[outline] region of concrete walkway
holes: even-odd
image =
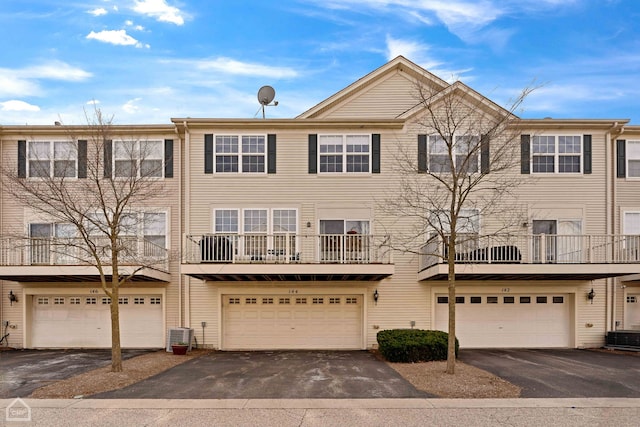
[[[620,398],[582,398],[578,399],[285,399],[236,399],[214,400],[140,399],[30,400],[17,401],[6,399],[0,400],[1,408],[8,408],[2,416],[9,415],[15,422],[30,415],[30,423],[15,423],[15,425],[42,426],[113,426],[126,425],[149,426],[182,426],[186,425],[219,426],[383,426],[395,425],[412,426],[489,426],[498,425],[521,426],[576,426],[593,425],[637,426],[640,415],[640,399]]]

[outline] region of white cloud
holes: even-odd
[[[133,30],[140,31],[144,31],[145,29],[146,28],[141,25],[135,25],[133,21],[129,20],[126,20],[125,23],[126,26],[131,27],[132,27]]]
[[[92,31],[85,37],[88,39],[94,39],[102,42],[116,45],[133,46],[140,48],[145,47],[147,48],[151,47],[147,44],[143,44],[131,36],[126,33],[126,30],[102,30],[104,31],[96,32]]]
[[[0,102],[0,106],[1,106],[0,110],[5,111],[25,111],[36,112],[41,110],[38,106],[30,104],[26,102],[18,100],[11,100],[4,102]]]
[[[158,21],[172,23],[180,26],[184,24],[184,13],[176,7],[168,5],[165,0],[135,0],[135,5],[133,9],[135,12],[152,17],[158,20]]]
[[[70,65],[61,61],[56,60],[40,65],[28,67],[21,70],[20,75],[25,78],[46,79],[69,81],[81,81],[90,78],[92,74],[84,70]]]
[[[96,17],[99,16],[105,15],[108,13],[106,9],[102,8],[97,8],[93,9],[86,12]]]
[[[431,57],[429,53],[430,46],[419,42],[408,40],[397,39],[387,35],[386,41],[387,47],[387,60],[391,60],[400,55],[414,62],[432,73],[445,80],[451,82],[458,80],[463,73],[471,71],[470,69],[458,70],[447,69],[442,67],[443,63]]]
[[[86,105],[90,105],[95,106],[100,104],[101,102],[98,100],[93,99],[88,101],[87,100]]]
[[[196,61],[195,65],[202,70],[213,70],[234,75],[255,76],[278,78],[293,78],[299,76],[296,70],[286,67],[277,67],[255,63],[243,62],[223,57],[210,60]]]
[[[123,105],[122,106],[122,110],[129,114],[133,114],[137,112],[140,108],[136,103],[140,101],[142,98],[135,98],[128,101]]]
[[[81,81],[91,78],[92,74],[79,68],[70,65],[61,61],[54,60],[49,62],[23,68],[17,69],[0,68],[0,96],[41,96],[43,91],[39,83],[40,80]]]

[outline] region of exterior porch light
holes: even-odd
[[[595,297],[596,293],[595,293],[593,288],[591,288],[591,289],[587,295],[587,299],[593,304],[593,301]]]
[[[14,291],[10,290],[8,296],[10,303],[11,306],[13,302],[18,302],[18,298],[17,297],[13,292]]]
[[[377,305],[378,300],[379,296],[378,290],[376,289],[373,294],[373,298],[376,305]]]

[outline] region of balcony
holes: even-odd
[[[6,238],[0,238],[0,279],[22,282],[100,282],[99,272],[86,248],[86,244],[79,238]],[[120,276],[135,273],[130,280],[134,282],[145,281],[170,282],[168,250],[141,238],[124,236],[121,240],[121,248],[119,270]],[[107,279],[111,280],[110,252],[108,239],[100,238],[94,240],[103,264]]]
[[[460,234],[457,238],[455,263],[456,280],[591,280],[640,273],[640,235],[502,235],[484,236],[472,234]],[[419,281],[446,280],[448,273],[446,240],[434,235],[421,249]]]
[[[186,235],[184,239],[182,273],[207,281],[308,281],[353,280],[378,281],[393,274],[392,253],[389,236],[384,236],[357,234],[345,234],[300,235],[284,234],[220,234]]]

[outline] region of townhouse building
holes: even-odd
[[[164,347],[169,328],[193,327],[199,345],[225,350],[254,349],[364,349],[376,346],[377,331],[394,328],[447,329],[447,269],[444,243],[438,235],[427,236],[415,252],[400,250],[396,240],[413,230],[412,219],[396,215],[383,204],[399,187],[398,152],[409,153],[417,171],[438,165],[438,144],[418,120],[427,112],[416,98],[416,82],[434,93],[473,98],[489,110],[497,106],[462,83],[447,83],[403,57],[398,57],[293,119],[257,119],[173,118],[168,125],[114,126],[112,144],[143,140],[156,144],[163,175],[155,177],[167,191],[165,196],[139,207],[140,225],[136,237],[143,244],[153,242],[164,250],[155,254],[167,262],[140,271],[121,291],[123,347]],[[496,233],[496,218],[474,211],[457,259],[457,334],[462,347],[600,347],[611,331],[640,330],[640,130],[623,119],[515,119],[518,166],[506,172],[519,181],[514,199],[505,200],[519,215],[509,229]],[[96,282],[96,272],[84,264],[38,251],[37,246],[66,232],[63,224],[49,223],[3,193],[0,209],[1,252],[0,256],[1,318],[9,324],[10,346],[32,348],[110,346],[108,303]],[[38,179],[30,174],[31,150],[48,149],[55,163],[56,146],[70,130],[65,126],[4,126],[0,128],[2,163],[24,168],[24,179]],[[471,173],[491,173],[491,147],[479,155]],[[79,154],[72,179],[82,180],[82,162]],[[114,172],[118,156],[112,153],[104,165]],[[77,128],[75,144],[82,140],[83,127]],[[15,245],[16,235],[27,244]]]

